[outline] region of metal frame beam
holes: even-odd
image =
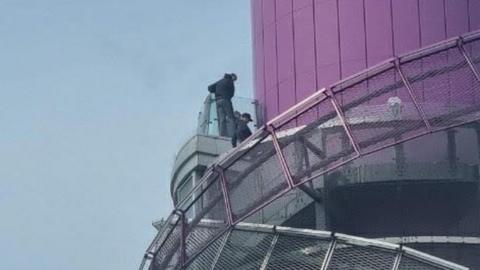
[[[273,238],[269,248],[264,259],[260,268],[260,270],[266,270],[271,257],[277,242],[279,238],[279,233],[275,234]]]
[[[468,65],[476,78],[480,83],[480,74],[476,67],[468,55],[464,47],[464,42],[462,37],[461,37],[457,40],[457,44],[458,48],[465,59],[467,61]]]

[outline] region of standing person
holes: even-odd
[[[234,83],[237,79],[237,75],[233,73],[229,74],[226,73],[223,78],[208,87],[208,91],[215,95],[217,114],[218,119],[220,136],[231,137],[234,135],[235,129],[235,121],[234,117],[233,106],[231,100],[234,95],[235,90]]]
[[[237,142],[241,143],[242,142],[252,134],[252,133],[249,127],[248,128],[248,123],[253,121],[250,114],[248,113],[243,113],[237,121],[236,124],[236,129],[234,134],[232,138],[232,146],[235,147],[237,146]]]

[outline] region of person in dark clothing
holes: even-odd
[[[248,113],[243,113],[237,121],[236,124],[235,132],[232,138],[232,146],[235,147],[237,146],[237,142],[240,143],[242,142],[252,134],[252,133],[248,125],[249,122],[252,122],[251,115]]]
[[[231,137],[234,135],[235,129],[235,122],[232,103],[231,100],[234,95],[235,91],[234,83],[237,79],[236,74],[233,73],[229,74],[225,74],[223,78],[208,87],[208,91],[215,95],[217,114],[219,129],[220,136]]]

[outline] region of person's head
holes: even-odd
[[[241,115],[241,119],[247,122],[252,122],[253,120],[251,119],[251,115],[248,113],[244,113]]]
[[[236,81],[237,79],[237,75],[234,73],[232,73],[228,74],[230,73],[225,73],[224,78],[231,79],[232,81]]]

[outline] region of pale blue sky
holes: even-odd
[[[238,95],[252,97],[250,0],[169,0],[0,0],[0,269],[11,269],[90,269],[109,270],[136,269],[147,246],[155,234],[150,222],[168,214],[172,208],[169,190],[169,179],[176,150],[192,134],[201,102],[207,93],[206,86],[227,71],[239,74]]]

